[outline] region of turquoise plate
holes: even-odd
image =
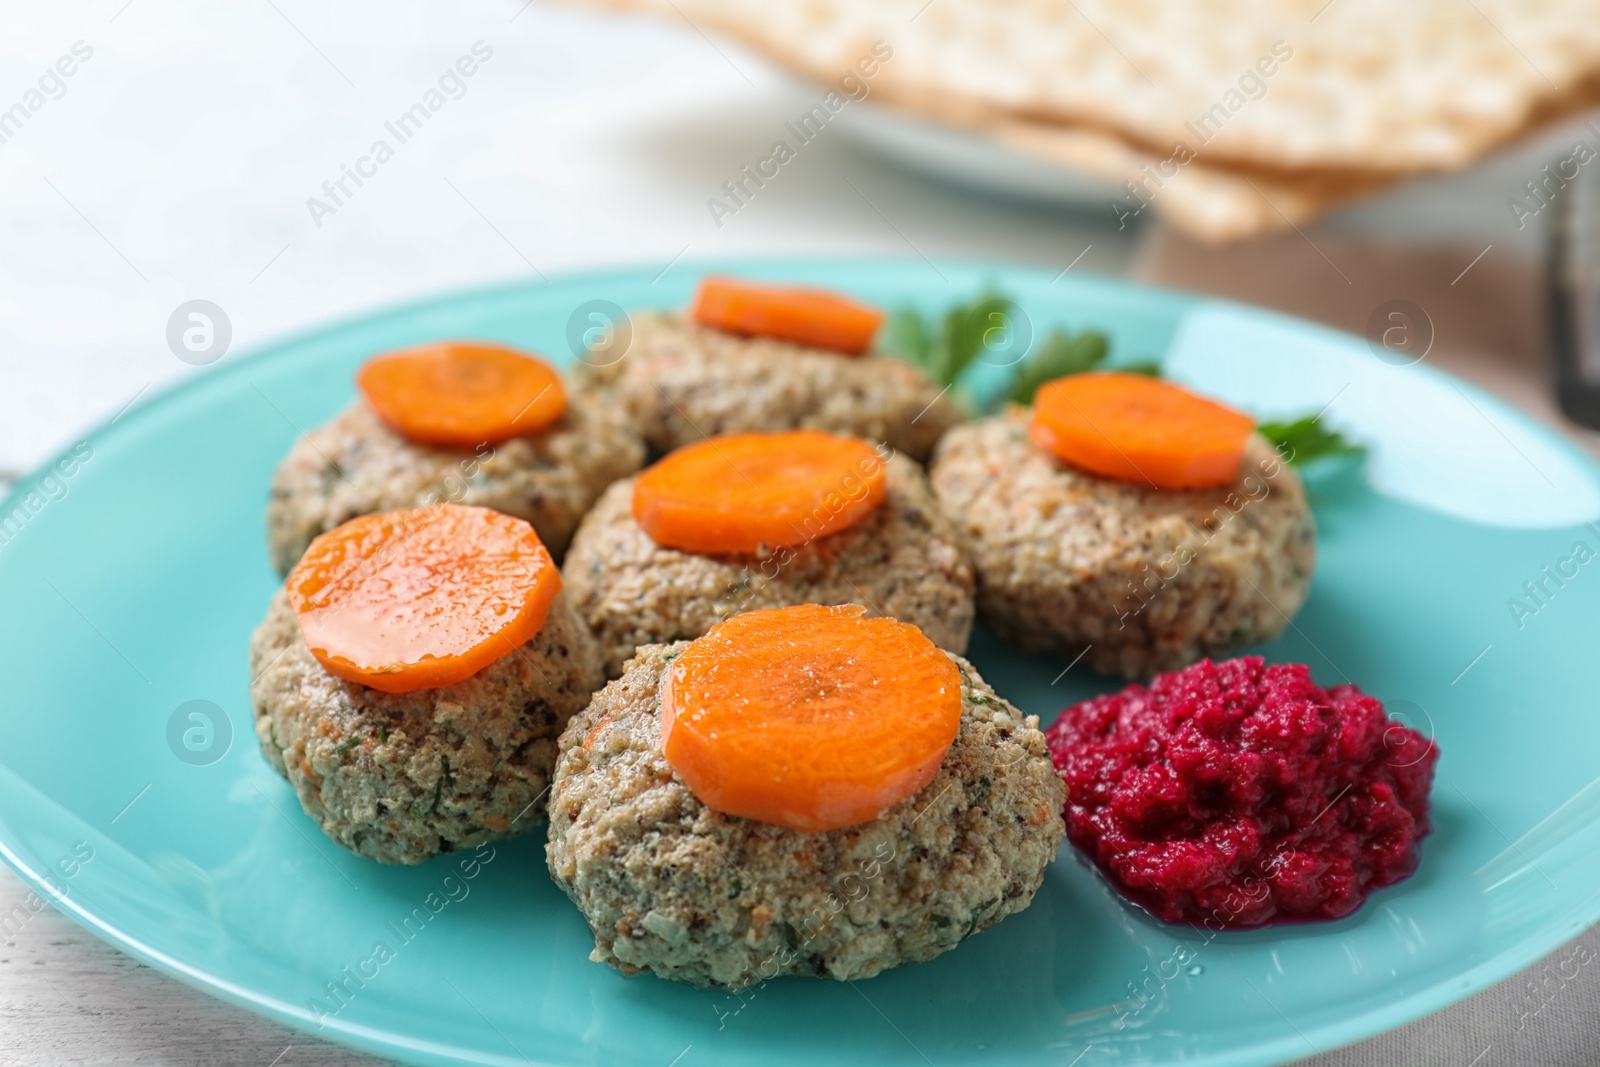
[[[736,997],[618,973],[588,960],[589,931],[543,870],[543,833],[404,870],[358,860],[326,840],[258,754],[251,726],[245,646],[274,589],[261,520],[270,473],[298,434],[350,402],[354,368],[375,351],[438,337],[500,338],[563,359],[610,302],[627,309],[683,304],[700,270],[626,270],[464,293],[395,309],[225,360],[127,412],[13,490],[0,512],[0,641],[7,680],[0,759],[0,850],[19,872],[76,919],[128,952],[207,991],[313,1033],[400,1059],[429,1064],[1026,1064],[1267,1064],[1295,1059],[1408,1022],[1516,972],[1600,918],[1600,654],[1595,650],[1600,603],[1600,469],[1559,437],[1475,388],[1344,335],[1252,309],[1114,282],[982,263],[853,260],[717,263],[715,269],[827,284],[881,305],[939,308],[992,282],[1017,298],[1031,328],[1099,326],[1114,335],[1115,358],[1163,357],[1169,373],[1268,417],[1316,410],[1372,447],[1367,463],[1309,472],[1322,537],[1314,590],[1302,613],[1264,656],[1309,663],[1320,682],[1356,681],[1439,742],[1442,755],[1421,871],[1342,921],[1207,936],[1128,908],[1066,847],[1028,910],[933,962],[852,984],[787,979]],[[1005,695],[1049,723],[1060,708],[1116,684],[1082,669],[1016,655],[978,634],[972,658]],[[974,389],[993,388],[1004,368],[980,367]]]

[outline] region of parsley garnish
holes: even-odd
[[[1289,421],[1263,422],[1256,428],[1274,447],[1287,462],[1298,466],[1326,456],[1359,454],[1365,451],[1365,446],[1350,441],[1339,433],[1325,427],[1318,416],[1307,416]]]
[[[950,306],[937,328],[915,308],[901,308],[890,315],[881,344],[882,348],[921,368],[938,383],[950,385],[984,349],[987,342],[996,337],[1009,336],[1015,305],[1007,298],[986,290],[971,302]]]
[[[1010,396],[1015,403],[1030,404],[1040,385],[1056,378],[1092,370],[1103,364],[1110,352],[1109,338],[1103,333],[1087,330],[1072,335],[1059,328],[1052,330],[1020,365]]]
[[[1000,339],[1014,339],[1013,327],[1019,311],[1011,298],[987,289],[971,301],[950,306],[938,323],[909,306],[891,313],[879,347],[917,366],[941,385],[950,386],[987,347],[997,347]],[[1030,404],[1040,386],[1057,378],[1100,369],[1162,377],[1160,362],[1146,359],[1117,364],[1108,363],[1112,345],[1107,334],[1090,328],[1073,333],[1056,326],[1034,345],[1017,366],[1008,399],[1019,404]],[[1277,449],[1286,462],[1299,466],[1324,456],[1360,454],[1366,448],[1323,426],[1318,415],[1258,424],[1258,431]],[[970,407],[971,397],[961,397]]]

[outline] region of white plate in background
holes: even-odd
[[[1117,185],[1046,163],[984,136],[956,127],[909,116],[892,109],[861,101],[845,108],[833,118],[839,130],[860,146],[914,170],[928,173],[967,187],[1029,200],[1082,207],[1104,207],[1109,198],[1118,194]]]
[[[1354,203],[1327,216],[1320,224],[1327,228],[1408,239],[1472,243],[1476,239],[1535,254],[1543,248],[1543,215],[1519,221],[1508,205],[1512,197],[1527,197],[1524,186],[1528,180],[1543,181],[1543,166],[1568,155],[1575,140],[1581,138],[1600,151],[1600,136],[1576,120],[1511,146],[1464,171],[1414,178],[1383,194]],[[979,133],[909,115],[892,108],[863,102],[850,104],[833,118],[837,128],[862,149],[916,171],[971,189],[1037,203],[1106,211],[1108,200],[1122,194],[1118,185],[1041,161]]]

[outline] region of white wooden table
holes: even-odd
[[[334,6],[299,0],[84,0],[7,8],[0,49],[0,91],[21,93],[63,56],[93,52],[21,129],[0,145],[0,472],[23,470],[156,385],[199,371],[175,359],[163,335],[176,306],[203,297],[226,310],[236,348],[338,315],[443,289],[601,264],[740,254],[869,253],[1009,259],[1103,274],[1124,272],[1136,252],[1133,233],[1113,230],[1105,217],[973,196],[864,156],[841,137],[821,136],[749,205],[717,227],[705,206],[724,181],[766,152],[785,120],[810,106],[816,91],[779,78],[748,54],[684,28],[618,22],[511,0],[425,6],[420,0],[353,0]],[[285,1066],[376,1063],[224,1005],[124,957],[52,910],[43,911],[0,947],[0,1063]],[[1575,945],[1520,978],[1400,1032],[1314,1060],[1318,1066],[1546,1064],[1590,1067],[1600,1060],[1600,967],[1573,966]],[[1529,247],[1533,235],[1506,228],[1502,187],[1519,187],[1526,158],[1480,179],[1409,193],[1345,217],[1336,226],[1494,243],[1500,254]],[[494,53],[414,140],[327,215],[306,205],[365,152],[376,132],[481,40]],[[0,870],[0,915],[20,902],[24,889],[9,871]],[[1600,953],[1593,931],[1582,951]]]

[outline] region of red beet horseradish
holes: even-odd
[[[1065,813],[1068,840],[1090,857],[1122,893],[1164,921],[1200,923],[1214,930],[1280,921],[1339,918],[1357,909],[1370,890],[1400,881],[1416,871],[1422,838],[1429,832],[1428,797],[1438,753],[1433,741],[1388,717],[1381,703],[1350,684],[1321,689],[1303,664],[1267,665],[1257,656],[1216,663],[1208,660],[1066,709],[1047,735],[1052,758],[1070,787]]]

